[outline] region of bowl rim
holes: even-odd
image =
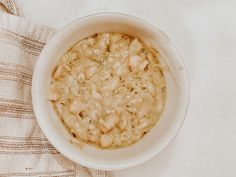
[[[187,114],[189,105],[190,95],[190,86],[189,82],[188,73],[182,57],[177,49],[172,42],[171,42],[166,34],[155,26],[144,20],[138,17],[131,15],[123,13],[111,12],[103,12],[99,13],[95,13],[78,18],[58,30],[44,47],[35,65],[34,72],[33,70],[32,85],[31,91],[33,110],[34,110],[36,119],[40,128],[46,137],[53,146],[63,155],[74,162],[87,167],[95,169],[104,170],[119,170],[134,167],[143,163],[149,160],[165,151],[174,140],[178,134],[183,124]],[[51,45],[57,41],[57,38],[60,38],[61,32],[73,25],[79,21],[84,20],[90,20],[93,18],[101,17],[102,16],[106,17],[109,16],[124,18],[132,20],[144,25],[148,28],[158,32],[165,36],[168,41],[169,45],[174,49],[178,57],[176,58],[178,63],[181,63],[185,72],[184,73],[184,89],[187,93],[184,93],[184,104],[182,109],[184,110],[182,118],[180,119],[180,123],[173,135],[167,142],[159,152],[157,151],[150,153],[139,160],[120,165],[110,165],[96,164],[87,161],[83,159],[77,158],[75,157],[66,150],[60,147],[50,134],[49,130],[44,126],[42,120],[40,119],[41,115],[38,111],[37,98],[35,95],[37,89],[35,85],[37,79],[36,78],[40,69],[39,65],[39,61],[46,55],[48,46]]]

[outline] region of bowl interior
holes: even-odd
[[[33,84],[32,93],[34,110],[39,124],[44,133],[49,140],[56,148],[60,152],[70,159],[85,166],[98,169],[109,170],[122,169],[137,165],[151,158],[162,151],[171,141],[177,133],[184,119],[188,101],[188,84],[186,76],[186,72],[178,54],[164,33],[158,30],[142,21],[132,17],[116,14],[101,14],[83,18],[76,21],[65,27],[57,33],[45,47],[36,65],[33,78]],[[154,46],[160,52],[160,60],[167,69],[164,73],[167,84],[167,97],[165,109],[160,119],[152,130],[145,135],[140,141],[130,147],[112,150],[100,150],[86,145],[82,150],[69,142],[69,135],[60,121],[52,109],[50,103],[46,100],[50,78],[53,69],[62,55],[74,44],[85,37],[92,35],[100,32],[120,32],[135,36],[142,40],[148,45]]]

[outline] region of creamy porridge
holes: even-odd
[[[161,66],[158,60],[158,53],[155,49],[148,47],[138,39],[134,37],[119,33],[99,33],[84,39],[75,44],[60,60],[54,71],[49,90],[49,99],[53,105],[54,109],[74,138],[84,143],[94,145],[101,148],[117,148],[129,146],[142,138],[155,124],[158,120],[164,108],[166,95],[166,85]]]

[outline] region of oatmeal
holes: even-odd
[[[54,109],[72,135],[79,141],[102,148],[117,148],[129,146],[142,138],[155,124],[158,120],[164,108],[166,95],[166,85],[161,66],[158,60],[158,53],[155,49],[148,47],[138,39],[134,37],[119,33],[100,33],[84,39],[75,44],[60,60],[54,71],[49,90],[49,99],[53,105]]]

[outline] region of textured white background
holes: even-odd
[[[135,168],[115,172],[116,177],[236,177],[236,84],[236,0],[66,0],[39,0],[35,1],[29,0],[18,0],[17,2],[27,18],[56,28],[59,28],[77,18],[92,13],[108,11],[122,12],[134,15],[152,23],[167,33],[182,55],[188,69],[191,86],[191,98],[189,110],[186,120],[180,133],[172,144],[159,156]]]

